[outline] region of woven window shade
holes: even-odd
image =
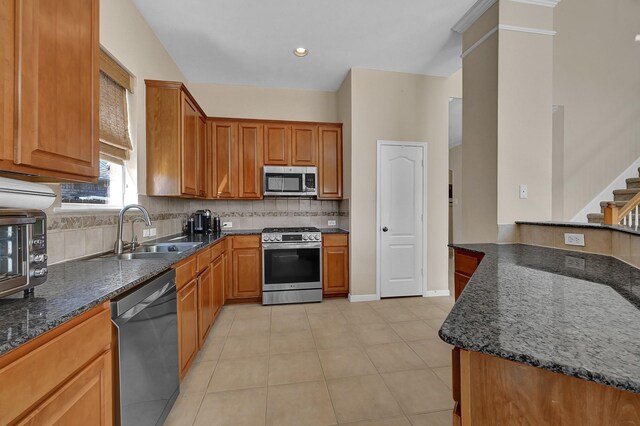
[[[126,96],[126,89],[121,85],[101,70],[100,75],[100,148],[101,156],[110,160],[121,163],[129,158],[129,153],[133,149],[130,138],[128,128],[128,118]]]

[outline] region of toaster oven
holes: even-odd
[[[46,215],[43,211],[29,210],[0,210],[0,297],[5,296],[23,290],[29,290],[45,282],[47,278],[47,250],[46,227]]]

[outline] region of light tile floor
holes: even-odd
[[[345,299],[329,299],[317,304],[264,307],[259,305],[233,305],[225,306],[181,386],[181,393],[165,425],[244,425],[303,426],[343,424],[377,426],[450,426],[453,403],[451,396],[451,347],[440,340],[436,332],[454,303],[452,297],[434,298],[386,299],[367,303],[350,303]]]

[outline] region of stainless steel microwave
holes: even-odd
[[[45,282],[47,278],[47,251],[46,228],[46,215],[43,211],[29,210],[6,210],[0,209],[0,297],[5,296],[23,290],[28,290]]]
[[[263,166],[263,174],[264,196],[317,196],[317,167],[291,167],[269,166]]]

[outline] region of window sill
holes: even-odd
[[[96,205],[70,205],[64,205],[60,207],[54,207],[54,213],[58,214],[79,213],[91,214],[92,213],[115,213],[119,212],[122,208],[122,206]]]

